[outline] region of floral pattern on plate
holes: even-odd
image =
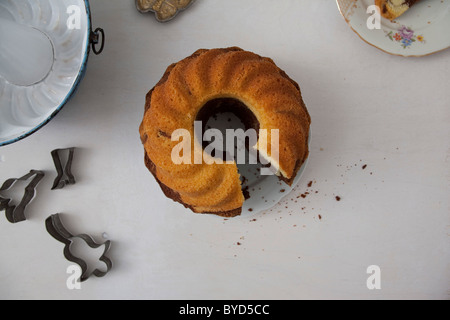
[[[416,35],[414,30],[403,25],[396,31],[398,32],[394,33],[394,31],[388,31],[390,32],[385,31],[386,35],[391,41],[395,41],[400,43],[401,46],[405,49],[409,47],[415,42],[417,41],[421,43],[425,43],[425,39],[423,35]]]

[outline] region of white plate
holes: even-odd
[[[441,51],[450,47],[450,0],[423,0],[416,4],[401,16],[392,22],[382,17],[380,23],[381,28],[370,29],[367,24],[369,18],[371,25],[374,11],[367,12],[369,7],[374,5],[374,0],[337,0],[338,7],[342,15],[353,30],[365,41],[375,47],[390,54],[402,56],[424,56]]]
[[[73,95],[84,74],[89,52],[91,29],[90,13],[88,0],[0,0],[0,19],[9,21],[8,30],[10,36],[5,33],[0,41],[10,41],[8,48],[15,48],[10,50],[2,50],[0,57],[0,146],[15,142],[33,133],[50,121]],[[24,38],[24,28],[30,31],[29,35],[40,34],[42,38],[46,38],[50,49],[46,49],[44,40],[42,49],[29,44],[33,41],[26,41],[12,44],[15,36]],[[33,63],[25,63],[27,59],[34,61],[40,61],[44,64],[50,63],[46,72],[40,76],[42,65],[35,63],[36,71],[32,67]],[[21,68],[21,62],[31,67]],[[45,52],[54,52],[49,57]]]

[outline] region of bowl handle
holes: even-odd
[[[97,55],[98,55],[103,51],[105,42],[105,34],[103,29],[102,28],[98,28],[94,30],[96,31],[91,31],[90,38],[90,42],[93,52]],[[100,42],[100,47],[98,50],[97,46]],[[101,38],[101,42],[100,40]]]

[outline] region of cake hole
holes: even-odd
[[[219,98],[208,101],[197,114],[196,121],[201,121],[202,127],[201,133],[196,131],[195,137],[199,143],[201,143],[204,150],[212,156],[223,160],[227,160],[227,151],[229,154],[228,159],[233,158],[236,162],[241,163],[240,159],[236,159],[240,152],[245,152],[244,148],[248,150],[251,144],[254,145],[258,138],[259,126],[259,122],[255,116],[245,104],[238,100],[233,98]],[[227,129],[238,130],[240,129],[246,133],[246,136],[234,138],[234,141],[227,139]],[[219,130],[222,140],[215,143],[215,134],[211,138],[204,133],[210,129],[214,129]],[[216,148],[208,148],[213,142],[215,146],[221,146]],[[233,157],[229,157],[232,152]]]
[[[247,199],[249,196],[248,188],[256,183],[260,176],[260,169],[262,165],[258,160],[258,154],[249,150],[257,143],[260,126],[259,122],[254,114],[245,104],[238,100],[233,98],[221,98],[211,100],[203,106],[196,117],[196,121],[201,121],[202,127],[200,132],[195,132],[195,138],[202,146],[205,152],[214,157],[223,160],[232,159],[236,162],[241,179],[243,192]],[[219,131],[223,141],[215,142],[215,135],[210,139],[205,133],[211,129]],[[237,133],[236,129],[246,134],[243,135],[237,134],[234,136],[227,135],[227,130],[231,130]]]

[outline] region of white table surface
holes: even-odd
[[[107,39],[104,52],[99,56],[91,55],[86,76],[77,94],[49,124],[25,140],[0,148],[0,180],[21,176],[31,169],[41,169],[47,173],[27,211],[28,221],[12,225],[0,214],[0,298],[7,299],[399,299],[448,299],[450,291],[450,203],[450,50],[422,58],[404,58],[388,55],[366,44],[349,28],[332,0],[206,0],[200,0],[169,23],[159,24],[151,14],[139,14],[132,0],[91,0],[93,25],[104,28]],[[254,214],[247,212],[229,221],[213,215],[196,215],[166,197],[145,167],[138,129],[143,113],[145,94],[159,79],[168,65],[189,55],[198,48],[238,46],[271,58],[299,83],[311,115],[313,132],[309,163],[296,189],[270,211]],[[115,266],[105,278],[89,278],[78,290],[68,290],[66,269],[72,264],[62,256],[63,245],[52,238],[45,229],[44,220],[59,211],[67,228],[74,233],[88,233],[100,241],[105,231],[112,242],[110,254]],[[55,175],[50,153],[52,149],[77,146],[73,168],[78,183],[61,190],[49,191]],[[366,284],[370,264],[381,267],[381,290],[369,290]],[[315,181],[307,198],[296,198],[307,190],[308,181]]]

